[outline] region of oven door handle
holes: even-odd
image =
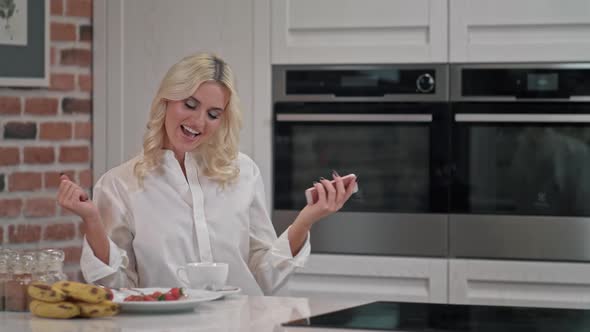
[[[418,122],[423,123],[432,122],[432,114],[353,114],[317,114],[295,113],[288,114],[276,114],[276,122],[411,122],[415,123]]]
[[[586,123],[590,123],[590,114],[534,114],[530,113],[516,114],[496,114],[474,113],[457,113],[455,116],[455,122],[469,122],[510,123]]]

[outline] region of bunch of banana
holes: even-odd
[[[119,311],[119,306],[115,303],[111,302],[113,295],[109,289],[87,284],[69,281],[61,281],[51,285],[38,282],[31,283],[28,288],[28,294],[33,299],[30,304],[30,311],[36,316],[48,318],[99,317],[111,316],[116,315]]]

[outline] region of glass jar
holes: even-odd
[[[32,274],[36,263],[35,254],[28,252],[17,252],[12,258],[10,262],[12,264],[11,271],[11,277],[5,284],[5,311],[28,311],[29,298],[27,290],[28,285],[32,282]]]
[[[9,263],[10,257],[9,252],[5,249],[0,249],[0,312],[5,310],[5,286],[7,282],[11,279],[9,268]]]
[[[67,277],[63,270],[65,255],[64,251],[57,249],[46,249],[42,251],[42,257],[44,257],[44,261],[43,265],[45,269],[45,273],[42,281],[48,284],[52,284],[59,281],[63,280],[67,280]]]
[[[10,283],[13,279],[13,275],[14,263],[19,255],[17,251],[10,249],[1,249],[0,254],[0,258],[5,262],[6,266],[6,272],[4,275],[4,280],[2,290],[2,296],[3,310],[7,312],[7,303],[9,302],[8,297],[8,293],[10,293]]]

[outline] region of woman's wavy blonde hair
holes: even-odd
[[[241,127],[241,113],[239,105],[239,100],[235,87],[235,80],[232,69],[218,56],[208,53],[199,53],[184,58],[171,67],[162,80],[157,93],[152,103],[147,128],[143,142],[143,155],[134,167],[134,172],[141,186],[147,173],[156,169],[161,165],[164,152],[163,147],[166,139],[165,120],[167,101],[183,100],[193,95],[199,86],[206,81],[215,81],[226,87],[230,94],[229,102],[221,118],[222,123],[215,134],[201,144],[193,153],[201,168],[203,174],[224,186],[238,177],[239,170],[235,162],[239,152],[239,131]]]

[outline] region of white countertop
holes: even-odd
[[[46,319],[35,317],[28,313],[0,312],[0,330],[8,332],[115,332],[141,331],[156,331],[160,332],[179,331],[246,331],[250,332],[313,331],[307,328],[295,328],[285,329],[280,324],[289,321],[366,303],[367,301],[350,302],[288,297],[265,297],[236,295],[213,301],[199,304],[194,311],[168,314],[129,314],[123,313],[115,317],[103,318],[62,320],[54,319]],[[331,331],[326,329],[319,329],[323,332]]]

